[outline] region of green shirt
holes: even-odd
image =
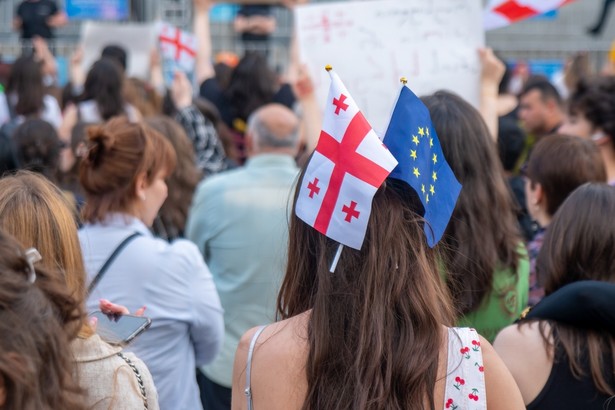
[[[457,326],[475,328],[483,337],[492,342],[500,330],[509,325],[518,318],[527,305],[529,289],[529,259],[525,249],[522,245],[519,249],[520,257],[516,276],[510,268],[497,269],[494,274],[492,291],[486,296],[478,310],[469,313],[458,320]]]

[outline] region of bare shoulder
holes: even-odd
[[[289,319],[269,325],[263,330],[254,344],[251,366],[250,390],[256,407],[263,407],[273,409],[294,408],[297,402],[301,403],[305,393],[305,363],[307,356],[307,319],[305,315],[300,315]],[[233,374],[233,409],[245,409],[247,401],[244,392],[246,388],[246,373],[248,354],[251,343],[259,327],[251,329],[242,336],[236,353]]]
[[[516,381],[522,394],[525,404],[529,403],[536,398],[546,383],[551,372],[552,362],[551,354],[542,336],[538,322],[531,322],[520,325],[512,325],[505,328],[499,333],[494,342],[494,348]]]
[[[520,410],[525,408],[522,396],[511,374],[492,346],[487,340],[480,336],[480,342],[483,358],[487,404],[487,408],[491,410]]]

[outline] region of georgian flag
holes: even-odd
[[[484,12],[484,26],[485,30],[490,30],[506,26],[518,21],[546,13],[557,9],[576,0],[491,0]]]
[[[396,160],[380,140],[357,106],[340,79],[334,72],[329,71],[332,80],[323,118],[323,126],[318,143],[302,180],[299,194],[296,204],[296,215],[305,222],[330,238],[344,245],[360,250],[366,232],[373,197],[380,186],[397,164]]]
[[[190,33],[182,30],[168,23],[162,23],[160,27],[159,38],[158,36],[161,52],[161,57],[174,61],[184,70],[189,72],[193,71],[195,64],[197,45],[196,37]]]

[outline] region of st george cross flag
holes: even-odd
[[[323,119],[323,126],[318,143],[305,172],[296,204],[296,215],[301,219],[328,237],[344,245],[360,250],[364,239],[371,210],[372,199],[378,188],[397,164],[396,160],[382,143],[359,109],[342,82],[334,72],[330,71],[331,83]]]
[[[557,9],[576,0],[491,0],[485,9],[483,18],[484,22],[484,30],[490,30],[500,28],[525,19],[543,14]]]
[[[183,31],[176,27],[167,23],[162,23],[160,27],[159,41],[162,57],[173,61],[186,72],[190,72],[194,69],[196,56],[197,44],[196,37],[190,33]]]
[[[399,162],[398,166],[391,173],[390,177],[407,182],[417,193],[425,209],[424,218],[426,222],[424,229],[428,244],[431,248],[440,240],[447,226],[455,206],[461,187],[445,158],[437,135],[432,123],[428,109],[422,102],[405,84],[401,91],[384,138],[384,143]]]

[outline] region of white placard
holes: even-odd
[[[81,38],[83,43],[84,51],[83,67],[86,72],[93,63],[100,58],[100,54],[103,48],[108,45],[118,45],[124,47],[128,55],[127,66],[127,75],[130,77],[137,77],[147,81],[149,77],[151,51],[157,47],[157,31],[155,23],[146,24],[128,23],[106,23],[87,21],[82,26]]]
[[[477,49],[484,45],[484,36],[481,0],[379,0],[358,2],[322,3],[297,7],[295,13],[298,44],[302,61],[308,65],[317,90],[319,101],[324,105],[330,80],[324,68],[329,63],[337,73],[378,134],[382,137],[389,121],[393,106],[399,93],[400,77],[406,77],[410,88],[419,96],[443,89],[454,91],[477,107],[479,99],[480,62]]]

